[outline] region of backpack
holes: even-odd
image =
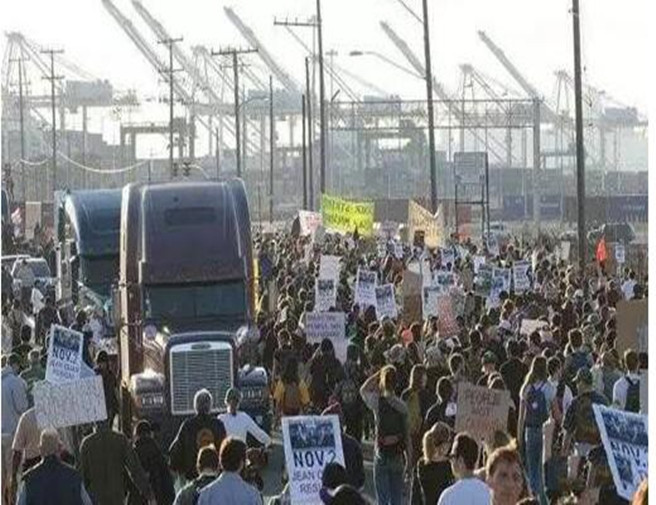
[[[284,388],[282,400],[282,413],[286,416],[295,416],[300,414],[302,405],[300,387],[298,383],[294,382],[289,384],[284,384]]]
[[[533,383],[529,388],[526,400],[526,412],[525,425],[529,427],[541,427],[548,418],[549,413],[543,387],[537,387]]]
[[[401,455],[405,447],[405,440],[406,436],[404,415],[392,406],[388,398],[380,396],[378,404],[377,429],[377,447],[380,454],[387,456]]]
[[[576,408],[574,430],[574,439],[576,442],[597,445],[601,442],[600,435],[597,426],[593,408],[593,404],[592,393],[586,393],[579,396]]]
[[[628,386],[627,390],[625,408],[624,410],[629,412],[638,413],[640,410],[640,380],[636,380],[635,382],[631,381],[627,375],[625,378]]]

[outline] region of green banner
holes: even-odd
[[[361,236],[371,236],[373,233],[374,211],[374,202],[349,201],[336,197],[323,194],[322,199],[321,211],[323,222],[323,226],[328,229],[344,233],[353,233],[356,228]]]

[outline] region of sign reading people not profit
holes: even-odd
[[[648,429],[647,416],[627,412],[595,404],[593,407],[596,421],[600,431],[602,441],[617,493],[621,497],[631,501],[637,488],[648,476]]]
[[[45,379],[52,384],[56,384],[75,381],[80,378],[82,365],[83,337],[82,333],[57,325],[52,325],[51,328]]]
[[[479,441],[490,439],[497,430],[506,431],[510,401],[509,391],[495,390],[484,387],[475,386],[462,381],[458,386],[457,409],[455,427],[456,432],[468,432]]]
[[[305,317],[305,330],[308,343],[321,343],[322,340],[328,339],[333,342],[336,357],[342,361],[345,361],[346,355],[346,349],[348,342],[346,338],[345,325],[345,314],[342,312],[308,312]]]
[[[323,503],[319,493],[322,487],[322,477],[325,466],[330,463],[338,463],[345,467],[344,455],[342,449],[340,424],[338,416],[334,415],[326,416],[306,416],[282,417],[282,429],[286,468],[289,480],[290,495],[292,504],[319,505]]]
[[[364,202],[350,201],[324,194],[322,196],[321,211],[324,226],[328,229],[343,233],[353,233],[356,229],[361,236],[370,236],[373,234],[374,212],[374,206],[373,202]]]

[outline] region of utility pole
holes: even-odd
[[[53,192],[57,190],[57,166],[56,157],[57,153],[56,130],[56,108],[55,85],[55,81],[63,79],[63,76],[56,76],[54,69],[54,54],[63,54],[63,50],[57,50],[52,49],[48,50],[42,50],[41,52],[50,56],[50,75],[43,78],[51,82],[51,100],[52,122],[52,170]]]
[[[318,36],[319,62],[320,108],[320,186],[321,194],[325,193],[326,167],[326,138],[327,130],[325,108],[325,78],[324,69],[323,46],[323,36],[321,10],[321,0],[316,0],[316,11]]]
[[[242,173],[241,164],[241,128],[239,118],[239,111],[240,107],[239,100],[239,55],[258,52],[256,48],[249,48],[243,49],[239,48],[229,48],[217,51],[212,51],[210,55],[214,56],[221,55],[225,56],[227,55],[232,57],[233,74],[234,96],[235,131],[236,146],[235,147],[237,177],[241,177]]]
[[[573,18],[574,60],[575,102],[576,149],[577,169],[577,178],[578,236],[578,248],[580,275],[584,276],[586,261],[586,251],[587,247],[585,229],[585,160],[583,126],[582,89],[580,34],[580,13],[579,0],[573,0],[572,14]],[[587,283],[584,284],[587,292]]]
[[[10,63],[17,62],[19,75],[18,74],[19,97],[19,117],[20,139],[20,150],[21,182],[21,188],[24,201],[27,201],[26,192],[25,165],[24,160],[26,159],[25,144],[24,117],[24,92],[23,88],[24,84],[24,57],[22,56],[18,58],[9,60]]]
[[[437,178],[435,150],[434,110],[432,84],[433,80],[432,72],[428,8],[428,0],[423,0],[424,47],[425,51],[426,84],[427,94],[428,122],[429,150],[430,182],[431,180],[431,210],[434,215],[437,211],[438,204],[437,199]]]
[[[306,141],[307,143],[306,134],[306,96],[304,93],[302,96],[302,170],[303,192],[303,209],[308,210],[308,195],[307,172],[307,150]]]
[[[174,168],[174,154],[173,156],[174,148],[173,140],[174,122],[174,96],[173,92],[174,88],[173,73],[176,71],[173,67],[173,44],[182,41],[183,37],[170,38],[159,40],[158,43],[168,46],[169,56],[168,80],[169,82],[169,165],[171,177],[172,179],[175,173]]]
[[[309,61],[309,57],[305,57],[306,82],[307,118],[307,133],[308,139],[307,143],[308,159],[308,168],[309,178],[308,176],[310,210],[314,211],[314,191],[313,156],[313,146],[312,109],[310,80]]]
[[[274,103],[273,84],[273,76],[270,74],[269,81],[269,100],[270,142],[270,162],[269,185],[269,211],[270,223],[273,224],[274,198],[274,159],[275,137]]]

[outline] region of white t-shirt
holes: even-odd
[[[625,410],[629,385],[625,375],[616,381],[613,390],[613,404],[620,409]],[[629,372],[628,376],[631,381],[639,384],[640,380],[640,376]]]
[[[271,439],[267,433],[262,430],[249,415],[242,411],[238,411],[234,416],[228,413],[221,414],[217,417],[224,425],[227,436],[234,437],[246,442],[248,432],[259,441],[266,446],[270,445]]]
[[[448,488],[441,494],[438,505],[488,505],[491,501],[491,496],[490,489],[485,482],[476,478],[473,477],[460,480]]]

